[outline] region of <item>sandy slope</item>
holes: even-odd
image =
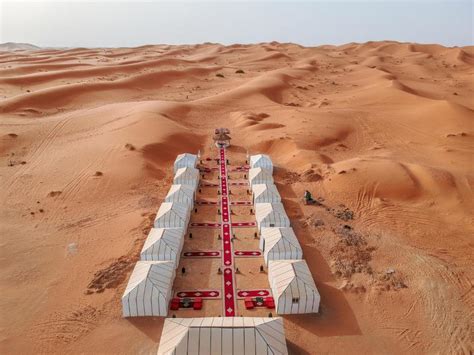
[[[52,50],[0,52],[0,220],[1,248],[0,347],[2,354],[35,353],[147,353],[156,351],[162,319],[122,320],[119,300],[152,218],[171,182],[171,164],[176,154],[200,149],[208,155],[215,154],[209,138],[214,126],[230,127],[235,145],[232,151],[240,160],[245,151],[270,153],[278,167],[275,178],[323,298],[321,315],[286,317],[285,324],[292,353],[468,353],[473,351],[473,221],[474,49],[387,42],[364,43],[307,48],[292,44],[267,43],[255,45],[142,46],[137,48]],[[300,198],[306,188],[322,200],[322,206],[302,206]]]

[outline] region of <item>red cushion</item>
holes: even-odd
[[[275,303],[273,297],[266,297],[265,300],[265,304],[267,308],[273,308],[275,307]]]

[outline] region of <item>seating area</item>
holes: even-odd
[[[274,309],[275,307],[275,303],[273,297],[269,296],[270,297],[246,297],[244,300],[245,306],[247,310],[253,309],[256,307],[265,307],[269,309]]]
[[[195,310],[201,310],[203,305],[203,300],[201,297],[189,298],[180,298],[176,297],[171,299],[170,305],[170,309],[173,310],[178,310],[181,308],[187,309],[191,308]]]

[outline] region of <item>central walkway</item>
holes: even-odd
[[[188,271],[178,274],[174,284],[175,298],[200,298],[206,300],[203,311],[206,315],[232,317],[239,315],[264,316],[267,310],[264,304],[255,303],[255,308],[246,308],[245,299],[249,297],[259,298],[271,296],[266,275],[261,269],[264,263],[263,254],[258,247],[258,241],[255,237],[256,222],[251,221],[253,201],[249,200],[247,176],[249,165],[231,166],[228,162],[229,150],[220,148],[215,159],[205,158],[209,162],[214,161],[216,166],[204,166],[202,160],[199,169],[201,173],[209,172],[209,181],[201,181],[199,191],[201,199],[194,202],[198,206],[203,206],[199,213],[193,214],[193,220],[189,226],[189,239],[185,244],[178,268]],[[174,313],[186,317],[195,314],[196,310],[181,308]],[[200,215],[205,215],[207,220],[199,220]],[[218,199],[211,199],[216,193],[218,189]],[[188,279],[188,275],[200,275]],[[228,176],[235,172],[236,176]],[[204,277],[209,272],[209,278]]]
[[[220,179],[221,201],[221,223],[223,247],[223,258],[222,256],[223,265],[224,313],[226,317],[231,317],[235,316],[236,312],[235,289],[234,286],[235,282],[234,277],[234,265],[232,245],[232,237],[230,216],[227,174],[227,165],[225,152],[225,148],[220,148]]]

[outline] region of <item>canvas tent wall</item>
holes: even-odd
[[[127,286],[122,298],[123,317],[148,316],[167,316],[168,312],[169,303],[172,296],[172,286],[175,275],[176,264],[172,261],[138,261],[131,275]]]
[[[229,354],[248,355],[284,355],[288,354],[282,319],[278,317],[272,318],[246,317],[208,317],[206,318],[167,318],[165,321],[158,351],[158,355],[186,355],[190,354],[201,355],[225,355]]]
[[[308,267],[305,260],[270,260],[268,264],[268,276],[273,295],[276,305],[276,312],[279,314],[292,314],[315,313],[319,313],[320,296]]]
[[[181,184],[177,185],[173,184],[167,194],[165,198],[165,202],[179,202],[184,204],[188,206],[192,209],[194,204],[195,196],[195,191],[192,186],[188,185],[183,185]]]
[[[273,164],[271,158],[267,155],[261,154],[257,154],[259,155],[254,155],[250,156],[250,167],[252,168],[256,168],[258,167],[263,168],[266,170],[271,174],[273,173]]]
[[[282,260],[291,259],[295,260],[302,259],[303,255],[302,249],[292,228],[285,227],[281,228],[273,227],[262,227],[260,234],[260,249],[263,251],[265,263],[268,264],[269,260]]]
[[[266,184],[257,184],[251,185],[253,196],[253,200],[254,204],[257,203],[266,203],[281,202],[281,198],[279,193],[276,187],[273,183],[268,183]]]
[[[268,184],[273,183],[273,178],[271,174],[267,171],[261,168],[251,168],[248,173],[249,184],[251,185],[256,184]]]
[[[187,228],[188,223],[190,218],[190,207],[186,205],[179,202],[165,202],[161,204],[154,221],[154,228]]]
[[[183,168],[189,167],[190,168],[196,168],[198,160],[198,159],[197,155],[187,153],[183,153],[183,154],[178,155],[174,163],[174,173],[176,173],[178,169]]]
[[[176,171],[173,181],[173,184],[176,184],[187,185],[193,188],[194,192],[196,190],[199,183],[200,174],[198,169],[187,167],[183,168],[181,168]]]
[[[152,228],[149,233],[141,252],[140,259],[144,261],[163,261],[170,260],[175,261],[176,265],[178,265],[181,252],[183,247],[185,230],[182,228]]]
[[[259,231],[260,231],[262,227],[290,227],[290,221],[285,211],[284,207],[282,203],[276,202],[278,203],[255,203],[255,214]]]

